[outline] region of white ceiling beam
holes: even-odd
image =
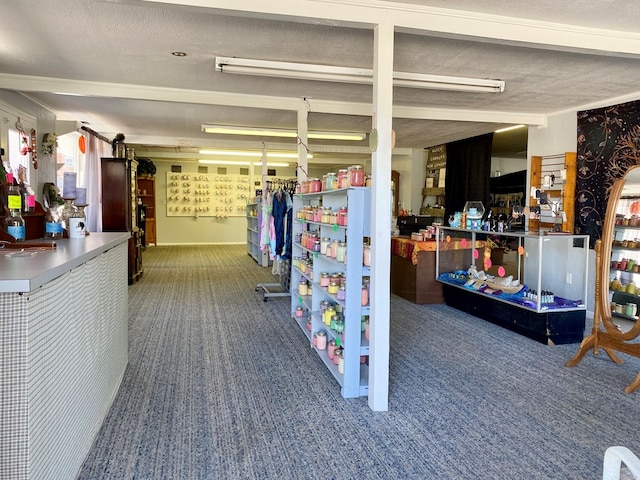
[[[208,147],[213,148],[227,148],[231,146],[235,149],[262,149],[264,143],[238,140],[233,141],[212,139],[208,140],[159,136],[127,135],[127,144],[144,146],[139,151],[141,156],[145,156],[142,152],[151,150],[156,151],[164,146],[166,155],[179,155],[182,150],[187,151],[191,149]],[[360,154],[370,156],[371,152],[369,147],[338,145],[316,145],[312,143],[308,146],[313,154],[347,155]],[[287,150],[296,151],[296,143],[282,143],[274,142],[265,144],[268,150]],[[394,148],[393,156],[411,155],[413,150],[409,148]],[[174,152],[169,151],[168,148],[174,148]]]
[[[110,98],[118,98],[167,102],[187,103],[295,111],[309,103],[310,112],[328,114],[357,115],[370,117],[372,113],[372,105],[366,103],[342,102],[270,96],[195,90],[76,80],[8,74],[0,73],[0,88],[25,92],[49,92],[58,94]],[[478,111],[461,109],[427,108],[404,106],[395,106],[393,112],[394,118],[502,123],[509,124],[546,125],[546,115],[523,112]]]
[[[368,28],[381,24],[391,23],[400,31],[410,31],[415,34],[423,33],[474,39],[497,43],[516,44],[548,49],[620,56],[640,57],[640,32],[626,32],[496,15],[379,0],[295,0],[275,2],[266,2],[262,0],[144,0],[149,3],[159,3],[215,9],[233,15],[249,15],[282,20]]]
[[[300,107],[302,99],[282,97],[275,97],[240,94],[162,87],[65,79],[0,73],[0,87],[25,92],[49,92],[57,94],[109,98],[117,98],[214,105],[260,108],[279,110],[296,110]]]

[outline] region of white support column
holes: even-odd
[[[261,161],[261,167],[262,189],[262,201],[265,202],[266,200],[266,193],[268,169],[267,162],[268,161],[267,154],[267,147],[263,142]],[[253,166],[249,167],[253,169]]]
[[[370,326],[369,389],[368,404],[373,411],[388,411],[390,320],[390,237],[392,208],[391,179],[393,78],[394,29],[393,24],[378,24],[375,29],[373,112],[373,126],[378,136],[377,147],[372,156],[372,194],[371,209],[372,253],[370,305],[371,309]]]
[[[297,178],[299,183],[303,182],[308,177],[308,162],[307,158],[308,136],[308,114],[307,101],[303,100],[305,103],[304,108],[299,109],[297,112],[297,121],[298,143],[297,147],[298,155],[298,159]]]

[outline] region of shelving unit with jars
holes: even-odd
[[[368,289],[370,274],[370,252],[365,240],[370,236],[370,221],[369,217],[371,192],[369,187],[350,187],[316,193],[298,194],[294,197],[294,210],[291,283],[291,314],[307,337],[314,350],[341,387],[341,393],[344,399],[368,395],[368,358],[369,354],[368,331],[369,306]]]
[[[621,224],[624,220],[620,218],[615,227],[612,247],[610,271],[610,291],[611,311],[612,315],[630,320],[637,320],[640,309],[640,222],[632,220],[633,225],[628,225]],[[629,224],[629,219],[626,220]]]

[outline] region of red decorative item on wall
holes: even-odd
[[[32,151],[32,150],[30,146],[29,145],[29,140],[25,131],[21,129],[19,130],[20,138],[20,151],[22,155],[28,155],[26,154]]]
[[[81,153],[84,154],[86,153],[86,140],[84,136],[80,136],[78,140],[78,146]]]

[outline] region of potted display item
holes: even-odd
[[[156,167],[152,160],[148,158],[137,158],[138,165],[137,168],[137,173],[139,177],[151,177],[155,175],[156,171]]]

